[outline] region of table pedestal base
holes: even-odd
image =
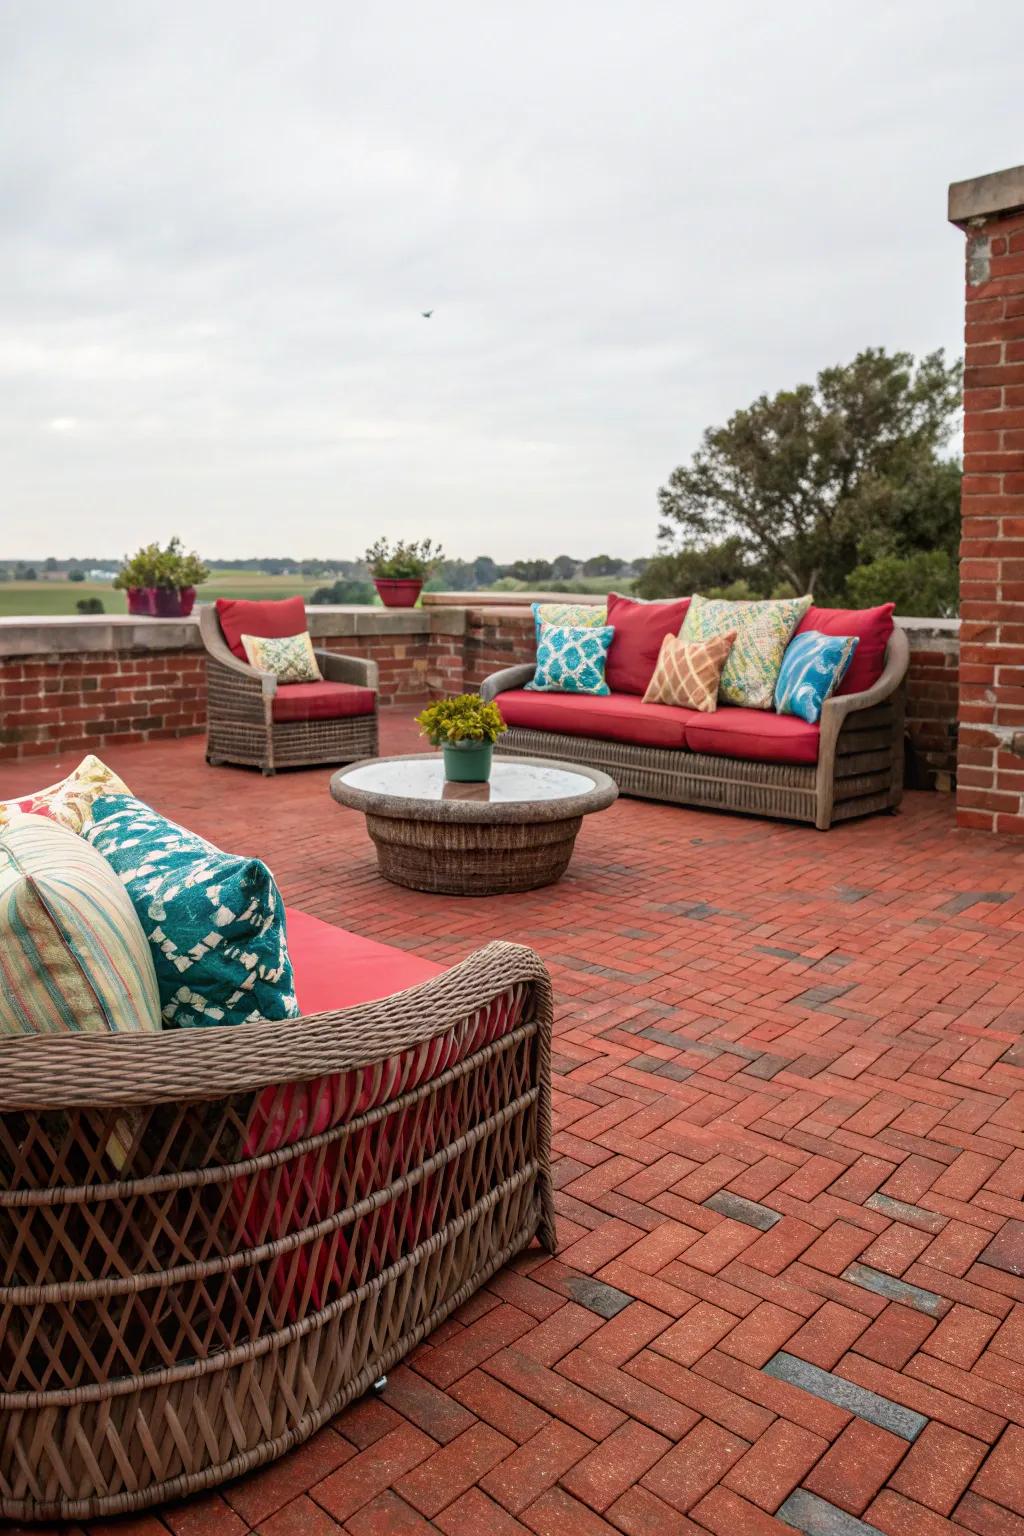
[[[581,816],[530,823],[456,823],[366,814],[367,828],[375,844],[380,873],[393,883],[425,892],[473,896],[504,894],[534,889],[557,881],[567,868],[582,820]]]

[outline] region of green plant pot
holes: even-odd
[[[493,743],[473,740],[442,744],[446,780],[456,782],[487,782],[490,776],[493,751]]]

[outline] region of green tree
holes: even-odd
[[[648,562],[635,584],[639,596],[650,599],[688,595],[698,591],[707,595],[715,595],[739,582],[745,583],[754,595],[770,596],[769,584],[763,571],[752,564],[746,554],[742,538],[735,535],[704,548],[683,548],[658,555]]]
[[[312,605],[320,606],[342,604],[371,605],[374,600],[374,588],[370,582],[344,578],[340,578],[332,584],[320,587],[314,590],[308,601]]]
[[[75,583],[84,582],[85,578],[85,572],[78,567],[69,571],[67,577],[68,580]]]
[[[847,594],[856,607],[868,607],[894,601],[897,614],[908,616],[939,617],[955,615],[958,602],[958,569],[955,559],[944,549],[920,550],[908,555],[886,555],[854,568],[847,580]]]
[[[699,550],[737,538],[745,561],[764,572],[770,589],[787,582],[796,592],[812,591],[823,601],[843,598],[848,575],[869,554],[881,549],[903,515],[917,539],[934,503],[949,506],[949,489],[958,470],[940,456],[950,439],[960,398],[961,364],[947,362],[941,349],[915,362],[913,355],[868,348],[847,364],[821,370],[815,382],[759,398],[720,427],[709,427],[689,464],[678,467],[658,494],[663,523],[659,533],[667,552]]]
[[[518,560],[509,567],[508,573],[516,579],[534,585],[550,582],[553,575],[553,566],[551,562],[541,559],[533,560]]]
[[[552,562],[552,576],[559,581],[571,580],[575,577],[580,563],[567,555],[560,555]]]
[[[582,566],[582,574],[587,577],[601,577],[618,575],[624,567],[625,563],[622,559],[611,557],[606,554],[602,554],[587,559]]]

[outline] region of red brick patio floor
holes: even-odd
[[[91,1531],[173,1536],[421,1536],[670,1536],[783,1532],[1006,1536],[1024,1533],[1024,845],[954,829],[949,798],[911,794],[902,812],[829,832],[626,800],[585,822],[569,874],[557,887],[518,897],[462,901],[402,891],[379,879],[361,817],[330,802],[321,770],[276,778],[206,766],[196,739],[107,753],[138,794],[217,842],[264,855],[292,905],[445,963],[498,936],[534,945],[551,969],[557,999],[555,1105],[560,1251],[556,1261],[531,1251],[496,1278],[395,1371],[383,1396],[356,1404],[299,1451],[213,1496]],[[48,781],[53,763],[0,769],[0,795]],[[385,723],[386,750],[414,749],[410,722],[394,716]]]

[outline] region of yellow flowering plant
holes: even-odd
[[[422,733],[435,747],[462,741],[473,741],[494,744],[507,727],[498,707],[493,703],[483,701],[479,694],[464,694],[459,696],[436,700],[425,707],[416,718]]]

